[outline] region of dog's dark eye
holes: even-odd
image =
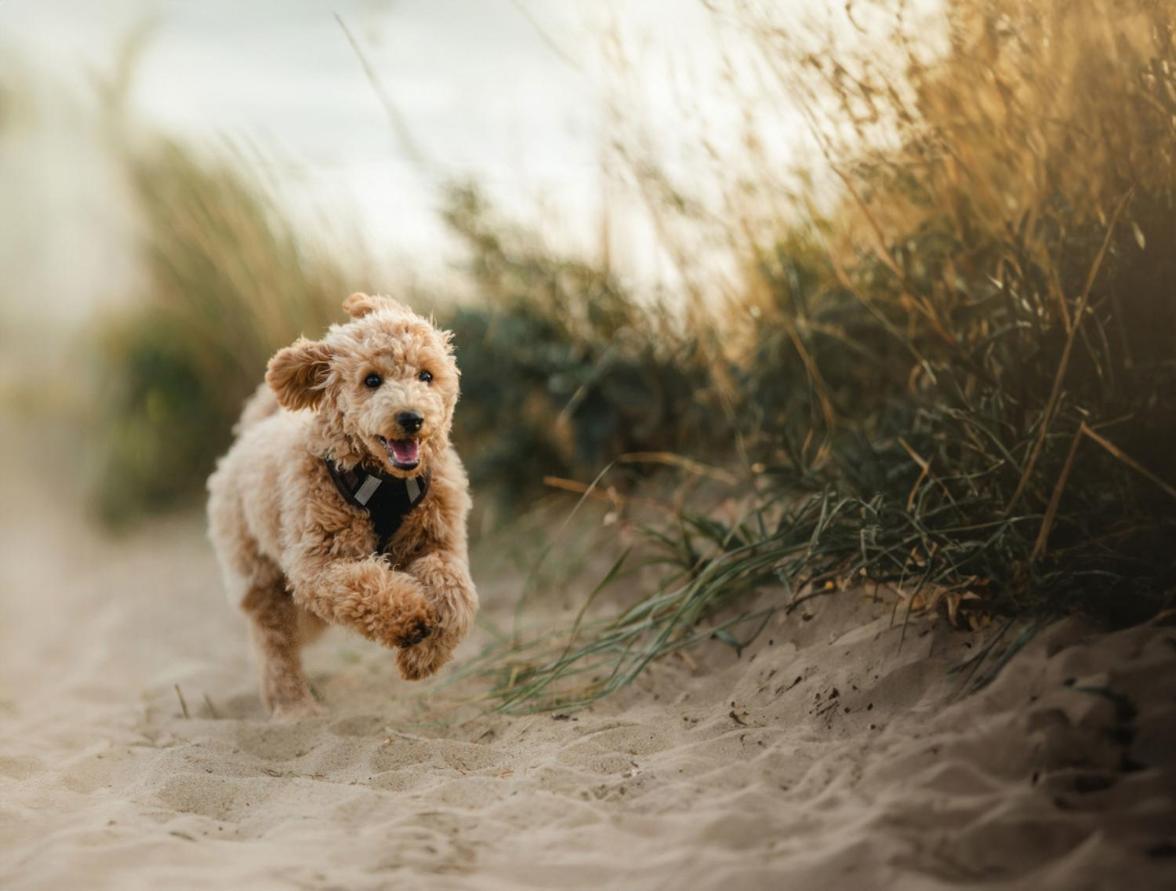
[[[423,370],[419,372],[418,377],[419,380],[428,383],[433,380],[433,375],[428,370]]]
[[[381,385],[382,379],[380,375],[376,373],[370,373],[364,378],[364,385],[370,389],[376,389]]]

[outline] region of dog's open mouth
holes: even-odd
[[[396,468],[402,470],[412,470],[418,466],[420,459],[420,453],[419,442],[415,439],[390,439],[380,436],[379,440],[386,450],[389,458]]]

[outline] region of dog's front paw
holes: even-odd
[[[395,646],[402,648],[413,647],[428,638],[432,632],[432,627],[429,620],[422,616],[413,618],[402,626],[399,637],[395,640]]]
[[[420,680],[437,672],[449,659],[452,653],[451,647],[445,646],[435,638],[416,645],[402,648],[397,653],[397,665],[402,678],[409,680]]]
[[[397,607],[389,609],[385,615],[382,640],[388,647],[410,647],[419,644],[431,635],[436,624],[434,615],[422,598],[419,603],[409,607],[401,603]]]
[[[384,605],[373,618],[378,626],[374,637],[387,647],[409,647],[419,644],[431,635],[436,625],[436,617],[417,584],[401,586],[395,593],[387,595]]]

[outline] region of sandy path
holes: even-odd
[[[774,623],[740,660],[721,645],[698,653],[699,667],[668,659],[624,695],[569,718],[478,716],[448,725],[424,722],[470,687],[441,689],[422,707],[381,650],[334,632],[309,657],[315,685],[330,707],[329,717],[292,725],[269,724],[260,714],[241,624],[226,606],[196,520],[169,523],[124,542],[103,541],[57,501],[43,498],[30,474],[6,481],[0,593],[0,888],[520,888],[525,887],[931,888],[969,886],[1028,888],[1176,887],[1176,630],[1156,626],[1088,640],[1075,622],[1043,634],[982,694],[944,705],[955,683],[946,670],[978,645],[970,635],[940,631],[909,634],[901,647],[887,610],[850,594],[829,598],[807,614]],[[506,598],[489,589],[487,610],[504,610]],[[173,684],[183,689],[191,717],[183,718]]]

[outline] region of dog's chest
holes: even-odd
[[[422,523],[413,523],[429,491],[430,478],[427,474],[410,478],[394,477],[360,468],[348,469],[339,467],[330,458],[324,458],[323,464],[338,494],[370,529],[371,551],[396,556],[412,552],[422,530]]]

